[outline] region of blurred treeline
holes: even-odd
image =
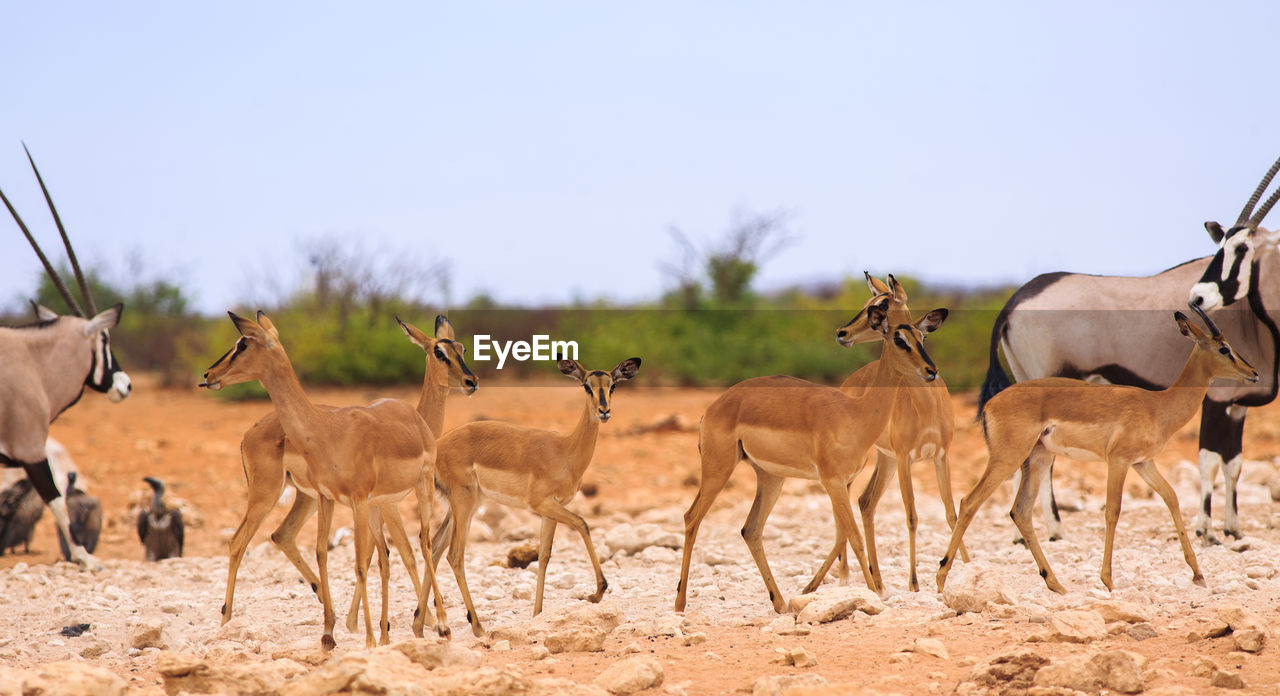
[[[845,349],[835,342],[836,329],[854,317],[871,295],[862,277],[766,294],[758,293],[754,283],[762,266],[788,245],[787,213],[737,214],[728,230],[716,241],[699,243],[674,228],[671,233],[678,246],[677,258],[663,266],[671,280],[668,291],[651,301],[626,305],[603,301],[539,308],[500,305],[482,295],[450,309],[423,299],[431,288],[448,288],[445,264],[411,268],[400,259],[384,260],[328,242],[312,243],[297,287],[275,293],[273,298],[233,309],[246,315],[260,308],[271,316],[303,382],[317,384],[410,384],[422,380],[424,353],[406,340],[395,321],[396,315],[432,334],[436,313],[447,313],[467,351],[468,364],[482,378],[553,378],[559,374],[553,363],[508,359],[500,372],[492,347],[489,361],[476,360],[474,335],[487,334],[492,341],[529,341],[536,333],[579,344],[579,360],[589,369],[609,369],[626,357],[641,356],[645,384],[724,386],[755,375],[788,374],[833,385],[879,354],[879,344]],[[102,272],[87,273],[99,309],[121,300],[126,306],[120,325],[111,335],[117,356],[127,370],[156,372],[167,384],[194,384],[206,368],[233,345],[238,333],[224,315],[208,317],[195,314],[181,285],[165,280],[105,282]],[[927,348],[952,389],[979,387],[987,368],[990,327],[1012,288],[982,291],[934,288],[899,274],[916,316],[939,306],[950,309],[949,321],[928,339]],[[60,312],[67,310],[47,279],[36,292],[39,302]],[[224,389],[224,397],[262,396],[259,387]]]

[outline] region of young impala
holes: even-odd
[[[952,492],[948,457],[954,430],[954,413],[950,396],[944,380],[940,377],[923,385],[907,384],[900,389],[888,425],[875,443],[877,458],[874,473],[858,500],[864,530],[869,565],[878,587],[883,587],[876,547],[874,518],[876,508],[890,481],[897,475],[906,515],[909,544],[909,590],[918,592],[918,579],[916,571],[916,515],[910,465],[919,459],[932,459],[941,499],[944,504],[949,527],[954,528],[956,515]],[[901,317],[910,317],[906,293],[891,274],[887,284],[866,274],[868,285],[876,295],[869,303],[877,302],[882,296],[890,298],[889,311]],[[818,587],[836,558],[841,559],[840,574],[842,581],[848,576],[848,566],[843,537],[839,535],[832,551],[804,592],[812,592]],[[840,387],[847,395],[857,396],[872,385],[878,364],[874,361],[854,372]],[[848,347],[859,341],[849,331],[847,323],[837,334],[839,343]],[[968,560],[967,549],[961,544],[961,558]]]
[[[611,419],[611,398],[616,385],[637,375],[642,359],[630,357],[609,371],[587,370],[574,359],[557,359],[560,372],[578,381],[586,393],[583,412],[574,430],[565,434],[496,421],[473,422],[455,428],[440,438],[437,461],[437,485],[449,499],[450,513],[434,537],[435,555],[430,561],[432,569],[447,546],[448,559],[458,583],[473,631],[478,636],[484,633],[469,592],[465,575],[465,552],[468,532],[480,493],[509,506],[529,509],[542,517],[534,614],[541,613],[546,570],[557,523],[571,526],[582,538],[595,574],[598,589],[588,600],[599,603],[607,586],[585,520],[566,506],[579,491],[583,476],[592,459],[600,424]]]
[[[877,365],[874,379],[865,393],[854,398],[836,389],[785,376],[751,378],[732,387],[708,407],[700,426],[701,478],[699,492],[685,515],[685,536],[681,573],[674,610],[684,611],[692,549],[701,522],[738,463],[746,459],[757,473],[757,491],[742,534],[758,567],[776,611],[785,612],[786,604],[769,568],[762,543],[763,524],[777,500],[785,477],[819,480],[830,498],[839,533],[853,548],[868,587],[880,591],[868,565],[861,536],[849,502],[847,487],[863,466],[866,455],[888,423],[899,388],[905,383],[931,382],[938,372],[922,345],[924,334],[937,329],[946,318],[946,310],[936,310],[914,324],[898,322],[887,300],[872,306],[850,324],[877,332],[885,342],[885,351]],[[845,335],[856,332],[844,326]]]
[[[210,367],[201,386],[216,390],[223,386],[256,380],[266,389],[277,412],[284,435],[296,446],[306,464],[307,474],[320,498],[316,548],[320,598],[324,606],[323,649],[334,648],[333,629],[336,620],[330,596],[327,567],[328,540],[335,500],[353,509],[356,564],[356,591],[365,613],[366,645],[375,645],[365,587],[372,542],[384,557],[385,539],[370,532],[370,507],[396,503],[411,491],[416,494],[420,518],[422,551],[426,566],[414,626],[415,633],[421,635],[425,614],[428,587],[438,595],[430,554],[429,526],[436,447],[434,436],[417,411],[400,400],[382,399],[363,407],[319,408],[305,395],[272,322],[260,311],[255,322],[228,312],[241,336],[232,349]],[[442,605],[437,605],[435,627],[440,636],[449,634]]]
[[[936,578],[941,593],[959,543],[977,511],[994,489],[1021,467],[1023,474],[1010,515],[1026,542],[1048,587],[1055,592],[1066,593],[1048,564],[1031,525],[1030,511],[1045,470],[1057,455],[1107,463],[1104,549],[1100,579],[1109,590],[1113,588],[1111,565],[1113,543],[1126,473],[1132,467],[1161,498],[1172,516],[1183,554],[1197,584],[1205,584],[1189,541],[1174,492],[1152,461],[1172,436],[1196,414],[1211,382],[1218,378],[1255,383],[1259,373],[1233,350],[1210,319],[1197,310],[1209,330],[1207,334],[1180,312],[1173,313],[1180,333],[1194,342],[1194,348],[1176,381],[1164,390],[1148,390],[1128,386],[1095,384],[1066,378],[1048,378],[1020,382],[1000,392],[984,405],[982,420],[990,458],[982,476],[961,503],[959,517]]]
[[[318,578],[303,558],[295,542],[299,529],[315,511],[317,494],[300,451],[286,436],[278,414],[273,410],[246,432],[241,443],[241,454],[248,490],[248,503],[245,514],[230,543],[228,574],[222,617],[223,624],[231,619],[238,568],[251,540],[287,485],[292,484],[297,493],[290,511],[271,536],[272,541],[296,567],[315,593],[319,592]],[[439,314],[435,321],[434,339],[417,328],[397,318],[397,323],[408,338],[426,353],[426,370],[417,410],[437,438],[443,429],[446,396],[451,388],[461,388],[469,395],[478,388],[477,379],[464,361],[462,344],[455,341],[454,327],[445,316]],[[378,520],[385,520],[388,532],[418,593],[421,586],[412,550],[396,505],[389,504],[371,509],[376,534],[380,533]],[[389,627],[387,619],[387,566],[380,556],[383,606],[379,643],[389,642]],[[347,619],[348,630],[355,630],[359,597],[354,595]],[[335,410],[328,406],[318,406],[322,409]]]

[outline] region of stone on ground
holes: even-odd
[[[627,696],[642,690],[661,685],[665,674],[662,665],[656,658],[646,655],[640,655],[617,661],[603,672],[594,680],[594,684],[603,688],[616,696]]]

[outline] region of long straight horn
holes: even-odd
[[[61,236],[80,290],[88,309],[88,317],[97,316],[97,309],[89,290],[87,282],[83,274],[62,222],[45,184],[31,155],[24,142],[22,143],[32,168],[36,176]],[[1280,167],[1280,160],[1276,163]]]
[[[1280,158],[1278,158],[1265,175],[1251,196],[1242,210],[1237,220],[1236,225],[1240,225],[1249,219],[1250,215],[1261,196],[1277,172],[1280,171]]]
[[[83,316],[83,311],[38,245],[22,219],[6,196],[0,190],[0,198],[3,202],[22,231],[42,263],[49,277],[72,312],[79,316]]]
[[[1218,339],[1222,338],[1221,332],[1200,306],[1196,304],[1193,304],[1189,307],[1196,313],[1197,313],[1206,326],[1210,331],[1213,338]]]
[[[1251,218],[1249,222],[1252,227],[1256,228],[1263,220],[1272,208],[1280,198],[1280,188],[1278,188],[1263,204]]]

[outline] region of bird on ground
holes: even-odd
[[[24,477],[8,488],[0,492],[0,555],[22,544],[26,553],[30,553],[30,542],[34,532],[34,526],[43,514],[45,505],[29,480]]]
[[[145,548],[147,561],[157,561],[168,558],[181,557],[183,552],[184,529],[181,511],[176,508],[168,508],[163,504],[164,484],[159,478],[147,477],[143,479],[153,488],[153,495],[150,507],[139,512],[137,520],[137,529],[139,537]]]
[[[69,528],[76,541],[90,553],[96,551],[103,521],[102,507],[99,500],[76,487],[77,473],[71,470],[67,475],[67,486],[64,494],[70,524]],[[67,542],[61,531],[58,530],[59,544],[63,558],[68,561],[72,560]]]

